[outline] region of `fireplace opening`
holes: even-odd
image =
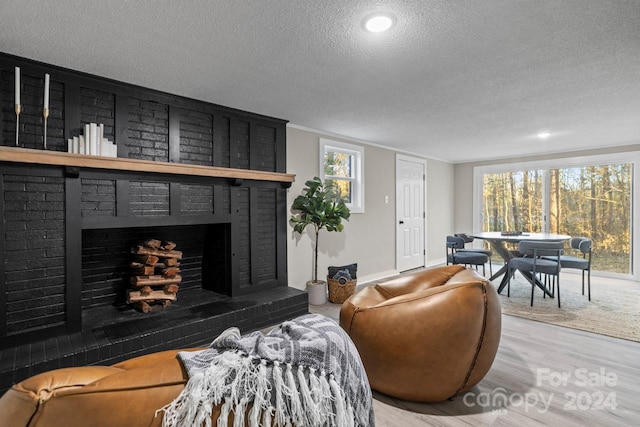
[[[175,242],[183,255],[180,261],[180,273],[182,277],[177,301],[165,310],[172,310],[195,306],[225,299],[231,292],[231,254],[230,223],[211,224],[82,230],[82,299],[83,329],[97,325],[122,321],[134,317],[151,315],[137,312],[132,306],[125,302],[131,274],[130,263],[132,259],[131,248],[148,239],[155,239]]]

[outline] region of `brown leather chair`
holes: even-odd
[[[32,377],[15,385],[4,394],[0,401],[0,427],[57,427],[80,426],[102,427],[125,426],[162,426],[162,413],[155,417],[156,410],[171,402],[182,390],[187,381],[187,375],[176,356],[177,350],[171,350],[138,357],[110,366],[92,366],[67,368],[50,371]],[[215,407],[211,418],[217,419],[221,408]]]
[[[501,309],[496,291],[488,281],[475,271],[456,265],[421,271],[361,290],[342,304],[339,324],[348,332],[359,352],[373,390],[405,400],[423,402],[443,401],[467,391],[481,380],[491,367],[499,344],[501,332]]]

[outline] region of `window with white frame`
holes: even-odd
[[[364,147],[347,143],[320,138],[320,178],[324,180],[327,184],[335,186],[338,193],[346,203],[352,213],[364,213]]]
[[[636,152],[621,153],[480,166],[474,167],[474,230],[491,231],[518,231],[547,232],[591,238],[593,247],[592,269],[600,275],[615,277],[638,277],[640,261],[636,255],[640,246],[640,229],[636,219],[640,210],[640,153]]]

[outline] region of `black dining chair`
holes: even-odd
[[[475,248],[463,248],[458,250],[458,252],[471,252],[482,253],[487,255],[489,263],[490,272],[490,276],[493,276],[492,267],[492,251],[487,249]],[[465,244],[474,242],[474,238],[464,233],[455,233],[454,236],[463,238]]]
[[[471,265],[475,266],[476,270],[479,265],[482,265],[483,271],[483,275],[485,275],[485,265],[488,261],[489,257],[482,253],[477,252],[461,251],[461,249],[464,249],[465,243],[463,237],[451,236],[446,236],[447,258],[447,265],[452,264]]]
[[[533,306],[534,293],[536,286],[537,274],[544,274],[553,278],[551,282],[553,288],[550,293],[557,298],[558,303],[558,307],[561,307],[560,294],[560,276],[561,267],[560,258],[563,252],[563,242],[550,242],[528,241],[525,240],[518,243],[518,251],[522,256],[510,259],[508,263],[507,295],[510,296],[510,282],[515,270],[531,273],[532,288],[531,299],[531,306]]]
[[[579,256],[569,255],[563,254],[560,258],[560,263],[562,268],[575,269],[582,270],[582,295],[584,295],[585,289],[585,272],[587,272],[587,277],[588,299],[590,302],[590,286],[591,266],[592,246],[592,242],[590,239],[583,237],[573,237],[570,241],[570,248],[580,254]]]

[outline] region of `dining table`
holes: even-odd
[[[517,250],[508,248],[507,244],[517,244],[522,241],[554,242],[570,240],[572,236],[552,233],[505,232],[493,231],[487,232],[479,232],[469,233],[468,236],[487,241],[493,250],[501,256],[505,263],[496,273],[491,276],[489,280],[492,281],[502,276],[501,282],[498,288],[498,294],[502,291],[509,281],[508,268],[508,264],[509,260],[519,255]],[[547,287],[530,272],[519,271],[532,285],[535,285],[544,291],[546,295],[553,298],[554,296]]]

